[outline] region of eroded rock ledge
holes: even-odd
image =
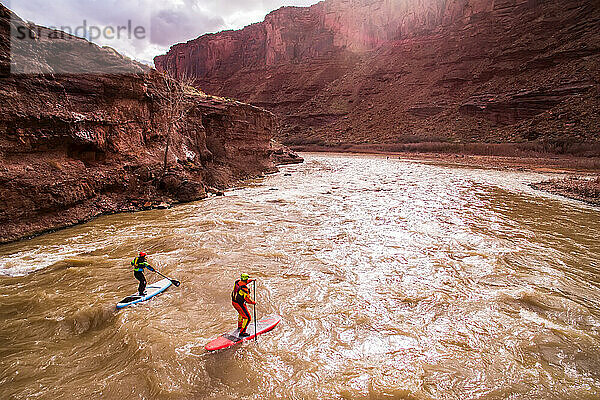
[[[54,74],[51,65],[45,64],[43,44],[30,62],[40,73],[23,75],[9,75],[9,25],[19,20],[7,9],[0,5],[0,61],[2,68],[0,91],[0,233],[0,244],[86,221],[101,214],[138,210],[197,200],[246,178],[258,176],[275,170],[271,140],[278,127],[277,119],[269,112],[251,105],[198,93],[193,95],[194,104],[181,129],[171,135],[167,171],[162,171],[166,137],[164,116],[159,109],[154,91],[160,89],[161,77],[157,72],[125,58],[113,51],[107,51],[80,39],[71,38],[71,62],[89,63],[93,71],[94,63],[127,67],[129,74]]]

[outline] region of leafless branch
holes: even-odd
[[[181,74],[177,76],[170,73],[160,73],[160,79],[153,79],[150,84],[152,95],[157,102],[165,124],[166,138],[163,168],[163,175],[166,173],[169,147],[172,134],[178,131],[182,128],[183,122],[193,107],[194,103],[193,97],[202,93],[193,86],[194,82],[194,78],[187,74]]]

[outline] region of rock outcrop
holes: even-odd
[[[207,95],[198,91],[191,92],[189,96],[193,104],[180,129],[171,133],[166,172],[163,168],[168,122],[157,101],[157,91],[162,89],[163,80],[157,72],[125,58],[114,51],[100,48],[81,39],[69,38],[69,51],[59,57],[80,66],[115,73],[63,74],[52,73],[57,67],[48,62],[51,49],[44,43],[37,43],[32,52],[19,52],[19,42],[9,46],[10,23],[39,29],[22,21],[0,4],[0,63],[2,70],[0,89],[0,233],[0,243],[75,224],[102,214],[143,209],[196,200],[245,178],[258,176],[275,170],[272,158],[271,140],[278,127],[278,122],[272,113],[247,104]],[[10,74],[10,61],[23,54],[30,54],[30,58],[25,60],[32,69],[26,74]]]
[[[287,147],[273,140],[271,143],[271,157],[273,161],[276,165],[284,165],[304,163],[304,159],[294,152]]]
[[[308,8],[286,7],[273,12],[262,22],[242,29],[203,36],[190,42],[173,46],[168,53],[155,59],[157,69],[192,74],[198,86],[207,91],[267,108],[283,118],[280,140],[287,144],[400,143],[419,141],[484,142],[513,142],[536,141],[578,143],[597,142],[600,119],[600,3],[596,1],[570,0],[326,0]]]
[[[554,179],[530,185],[533,189],[542,190],[554,194],[585,202],[595,206],[600,207],[600,176],[569,176],[569,177],[558,179]]]

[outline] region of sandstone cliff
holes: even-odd
[[[161,78],[158,73],[123,57],[112,50],[99,48],[81,39],[69,38],[69,51],[57,57],[47,57],[56,49],[45,43],[38,44],[26,61],[30,74],[10,74],[10,59],[27,53],[9,45],[10,23],[38,29],[20,20],[0,4],[0,62],[2,75],[0,91],[0,243],[85,221],[100,214],[137,210],[203,198],[210,191],[230,185],[242,179],[274,170],[271,139],[278,128],[277,119],[269,112],[250,105],[206,95],[199,92],[190,95],[194,104],[181,129],[171,135],[167,174],[163,174],[162,164],[165,147],[165,120],[156,100],[156,91],[161,89]],[[49,59],[58,62],[78,63],[91,71],[100,66],[116,73],[91,74],[57,74]]]
[[[327,0],[307,8],[286,7],[270,13],[264,21],[241,30],[203,36],[187,43],[173,46],[169,53],[154,60],[158,69],[192,73],[196,77],[198,86],[210,92],[246,101],[269,109],[283,118],[282,141],[289,144],[307,144],[441,142],[532,142],[548,144],[548,149],[565,150],[565,145],[597,143],[600,118],[600,45],[600,2],[573,0]]]

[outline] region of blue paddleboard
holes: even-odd
[[[138,303],[146,301],[154,297],[163,292],[173,284],[169,279],[164,279],[146,287],[146,295],[141,296],[137,293],[127,297],[118,303],[116,306],[117,309],[121,309],[128,306]]]

